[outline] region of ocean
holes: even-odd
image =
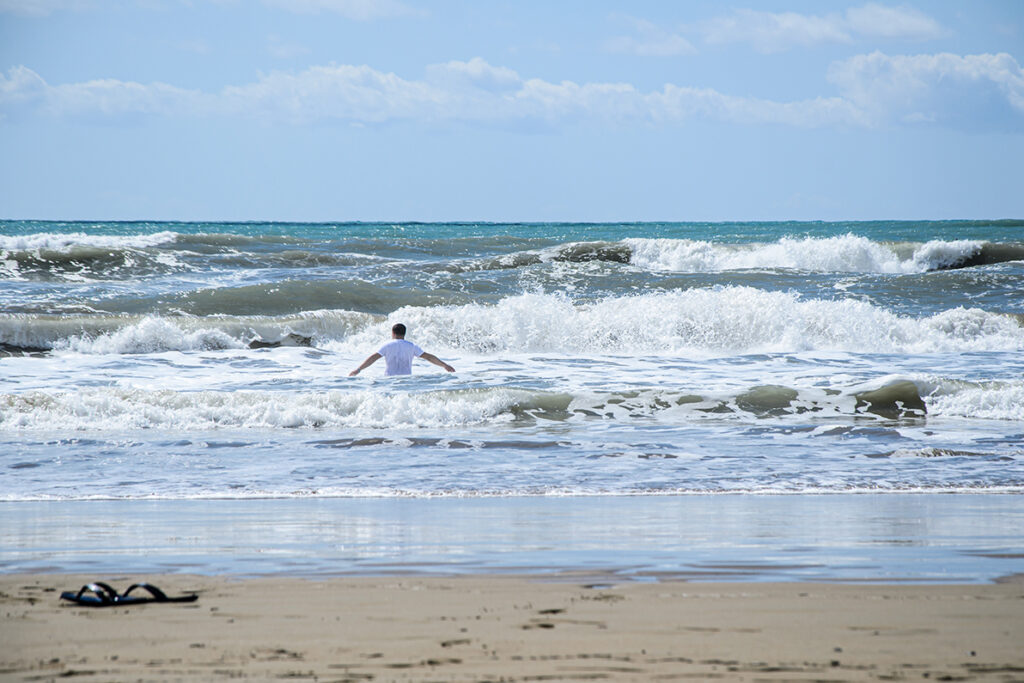
[[[358,516],[374,505],[411,529],[410,510],[500,517],[514,525],[517,504],[544,530],[548,506],[565,502],[581,520],[597,505],[651,525],[656,510],[691,519],[694,506],[781,505],[806,517],[840,508],[862,514],[899,507],[895,520],[961,507],[980,529],[1002,529],[971,551],[1004,559],[956,575],[976,580],[1021,568],[1024,477],[1024,220],[850,222],[529,224],[60,222],[0,220],[0,510],[8,520],[0,571],[49,566],[57,533],[67,546],[67,524],[98,515],[100,528],[135,512],[165,519],[202,505],[227,513],[272,508],[310,533],[304,510],[334,510],[326,518]],[[457,368],[453,375],[419,360],[411,377],[385,378],[381,361],[353,379],[347,374],[388,339],[396,321],[408,325],[408,338]],[[493,562],[484,558],[484,540],[462,545],[472,567],[549,566],[536,557],[514,559],[507,534]],[[852,545],[899,541],[898,532],[851,534]],[[749,536],[749,517],[704,522]],[[400,534],[345,565],[351,571],[384,547],[403,547]],[[925,529],[910,537],[935,548],[936,531]],[[619,542],[641,530],[620,520]],[[573,541],[548,529],[549,547]],[[675,566],[648,553],[641,565]],[[793,537],[780,543],[814,545],[813,539]],[[933,576],[948,554],[919,574]],[[78,551],[57,564],[74,569]],[[250,571],[277,571],[270,559]],[[387,561],[402,565],[410,558],[398,552]],[[668,547],[662,534],[649,547]]]

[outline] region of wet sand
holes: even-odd
[[[492,681],[629,680],[818,681],[935,680],[1024,681],[1024,580],[1014,576],[999,584],[903,585],[803,583],[689,583],[665,577],[658,583],[612,583],[607,576],[568,573],[541,581],[534,577],[481,575],[437,578],[391,576],[311,580],[282,578],[248,579],[193,575],[93,576],[44,573],[0,576],[0,678],[13,681],[42,681],[69,678],[84,681],[203,681],[224,679],[350,681]],[[78,588],[89,580],[105,580],[121,591],[134,581],[147,580],[174,594],[197,591],[198,602],[86,609],[58,600],[59,592]]]

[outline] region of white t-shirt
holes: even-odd
[[[408,375],[412,373],[412,361],[414,357],[421,356],[424,352],[419,346],[404,339],[394,339],[384,344],[377,352],[386,360],[386,367],[385,376]]]

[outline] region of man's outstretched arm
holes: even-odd
[[[449,372],[455,372],[455,369],[450,365],[441,360],[432,354],[427,352],[423,352],[420,357],[426,360],[431,363],[443,368]]]
[[[382,357],[380,353],[373,353],[357,368],[349,373],[349,377],[358,375],[362,370],[368,367]]]

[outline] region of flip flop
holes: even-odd
[[[121,596],[107,583],[96,582],[84,585],[77,593],[71,591],[64,591],[59,598],[73,602],[81,606],[96,607],[104,607],[120,605],[134,605],[150,603],[181,602],[192,602],[198,599],[198,595],[194,594],[174,597],[169,597],[159,588],[147,583],[132,584]],[[149,595],[129,596],[134,589],[144,589]]]
[[[68,600],[83,606],[93,606],[98,607],[114,605],[119,597],[116,591],[112,587],[105,583],[101,582],[94,582],[83,586],[77,593],[70,591],[62,592],[60,598],[64,600]],[[94,595],[86,595],[87,591],[94,593]]]
[[[153,602],[159,603],[170,602],[192,602],[198,599],[198,595],[194,594],[172,597],[167,596],[162,590],[155,586],[144,582],[133,584],[117,599],[117,604],[143,604]],[[150,592],[150,596],[139,596],[129,597],[129,593],[137,588]]]

